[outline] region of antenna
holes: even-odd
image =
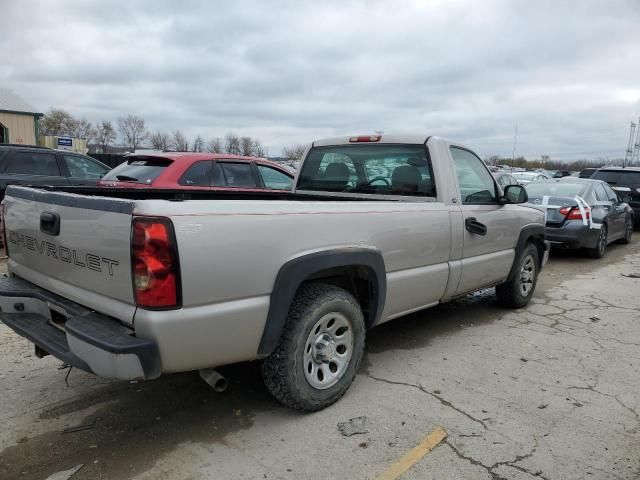
[[[630,127],[630,131],[628,145],[627,149],[625,153],[625,157],[622,166],[625,167],[629,161],[633,160],[633,152],[632,148],[634,145],[634,136],[636,128],[636,124],[633,122],[631,122]]]
[[[518,130],[518,125],[516,122],[515,131],[514,140],[512,156],[512,164],[511,166],[513,171],[514,166],[515,156],[516,145]]]

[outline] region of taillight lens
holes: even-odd
[[[5,251],[5,256],[9,256],[8,246],[5,227],[5,210],[4,201],[0,202],[0,228],[2,236],[3,243]]]
[[[179,271],[176,242],[172,224],[169,219],[161,217],[134,217],[132,229],[132,263],[133,285],[136,303],[139,307],[168,309],[179,307],[181,302]]]
[[[565,216],[567,220],[583,220],[583,217],[578,207],[563,207],[558,211]],[[585,215],[585,219],[588,220],[591,214],[590,207],[586,206],[583,208]]]

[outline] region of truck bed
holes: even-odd
[[[150,199],[181,201],[193,199],[206,200],[279,200],[302,201],[387,201],[396,201],[401,202],[402,200],[369,195],[361,197],[347,197],[325,193],[312,194],[284,192],[280,193],[272,192],[249,192],[213,191],[206,189],[199,190],[195,189],[186,190],[182,189],[167,189],[151,188],[147,189],[137,188],[117,188],[77,186],[38,186],[32,187],[45,191],[70,193],[81,195],[138,200],[152,200]]]

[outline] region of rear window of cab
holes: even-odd
[[[172,163],[171,159],[159,158],[132,158],[114,168],[105,175],[101,180],[108,181],[114,181],[150,184]]]
[[[338,192],[344,193],[436,197],[435,185],[424,145],[401,145],[389,144],[361,145],[341,145],[312,148],[302,166],[298,182],[298,190]]]

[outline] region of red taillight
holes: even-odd
[[[381,135],[374,135],[372,136],[362,136],[350,137],[349,142],[353,143],[370,142],[377,142],[381,139]]]
[[[558,211],[565,216],[567,220],[583,220],[583,217],[578,207],[563,207]],[[585,214],[585,220],[589,220],[590,216],[590,207],[584,205],[583,209]]]
[[[134,217],[132,228],[132,265],[133,285],[136,303],[139,307],[168,309],[179,307],[181,302],[180,289],[179,268],[175,238],[172,225],[169,219],[160,217]]]
[[[5,210],[4,202],[3,200],[0,204],[0,228],[2,236],[2,239],[5,251],[5,256],[9,256],[8,248],[7,237],[6,237],[5,222],[4,218]]]

